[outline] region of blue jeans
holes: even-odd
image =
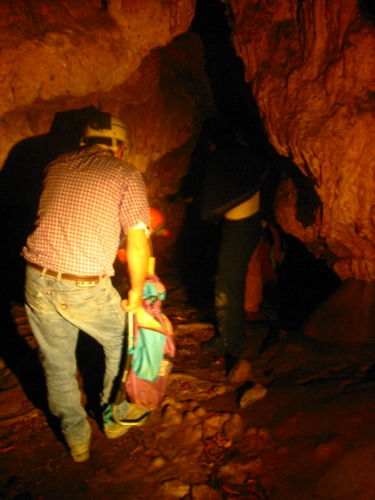
[[[124,340],[126,316],[120,305],[121,298],[108,276],[97,281],[83,284],[50,276],[27,265],[25,291],[27,316],[43,357],[43,366],[45,371],[50,411],[60,419],[62,431],[69,446],[75,446],[84,443],[90,435],[90,425],[87,419],[87,415],[81,403],[81,395],[76,377],[77,364],[75,354],[79,330],[84,331],[95,339],[103,346],[105,357],[105,372],[101,401],[103,405],[108,403],[114,380],[118,374]],[[123,405],[122,409],[126,414],[126,409]]]

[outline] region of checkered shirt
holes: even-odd
[[[82,276],[114,275],[113,263],[115,259],[121,236],[127,233],[128,229],[136,227],[140,222],[150,228],[149,211],[145,186],[141,173],[131,165],[115,157],[111,153],[97,145],[80,151],[61,156],[48,166],[35,229],[29,237],[21,253],[27,261],[54,271]]]

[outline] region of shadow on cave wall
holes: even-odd
[[[94,111],[94,107],[56,113],[48,134],[25,139],[14,146],[8,156],[0,173],[0,231],[2,242],[0,252],[0,292],[1,296],[0,307],[1,320],[0,337],[0,357],[18,378],[27,396],[36,407],[41,409],[48,415],[44,375],[37,354],[17,332],[16,326],[11,312],[13,306],[24,303],[24,294],[25,262],[20,253],[29,233],[33,231],[46,166],[59,155],[77,149],[84,127]]]
[[[3,237],[2,253],[0,261],[0,270],[3,276],[4,296],[10,301],[23,303],[24,261],[19,255],[28,235],[33,231],[46,166],[59,155],[77,149],[85,126],[95,110],[94,106],[82,109],[60,112],[56,113],[49,133],[25,139],[14,146],[8,156],[0,173],[1,233]]]

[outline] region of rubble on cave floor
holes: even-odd
[[[164,311],[174,323],[177,352],[164,403],[153,415],[146,426],[132,429],[119,439],[109,441],[103,435],[91,411],[89,415],[93,431],[90,460],[81,464],[73,462],[61,441],[58,427],[46,410],[45,389],[36,345],[21,305],[14,305],[12,312],[19,339],[25,343],[20,360],[9,363],[2,359],[0,366],[0,499],[102,499],[114,495],[129,499],[179,499],[210,500],[236,498],[261,499],[369,499],[374,497],[375,481],[372,471],[375,464],[375,403],[374,346],[359,344],[321,342],[301,336],[298,331],[284,330],[277,321],[249,324],[242,362],[228,374],[222,361],[199,349],[199,344],[214,334],[209,311],[199,311],[188,304],[181,287],[172,282],[166,284],[169,291]],[[91,387],[85,379],[88,373],[82,365],[81,387]],[[83,401],[89,405],[91,390]],[[90,353],[91,362],[96,359],[96,353]]]

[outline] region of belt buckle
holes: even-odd
[[[76,283],[77,286],[80,287],[88,287],[95,286],[98,282],[97,280],[85,281],[81,281],[77,280]]]

